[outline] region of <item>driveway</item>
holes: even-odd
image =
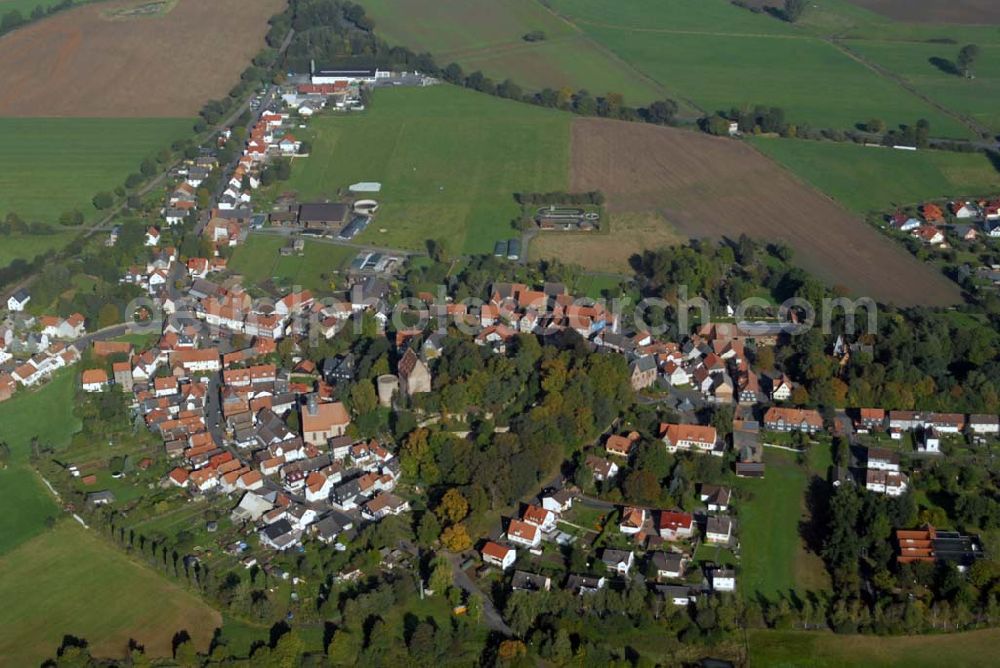
[[[453,568],[454,584],[471,596],[477,596],[483,602],[483,618],[488,628],[509,637],[514,635],[512,630],[504,621],[491,600],[461,568],[460,564],[463,560],[462,555],[447,553],[446,557]]]

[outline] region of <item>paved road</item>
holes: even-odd
[[[93,341],[103,341],[112,340],[128,334],[131,328],[130,324],[119,324],[89,333],[71,342],[82,352],[92,345]]]
[[[502,617],[495,607],[490,597],[483,592],[461,568],[462,555],[450,554],[445,555],[453,569],[454,581],[456,585],[471,596],[477,596],[483,602],[483,618],[490,629],[509,637],[514,635],[512,629],[503,621]]]

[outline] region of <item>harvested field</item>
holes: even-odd
[[[943,23],[977,25],[989,25],[1000,24],[1000,4],[993,0],[849,0],[851,3],[899,21],[929,23]]]
[[[947,305],[960,301],[959,291],[950,281],[919,262],[880,233],[751,148],[739,142],[676,129],[597,119],[576,119],[572,128],[570,190],[601,190],[607,195],[610,214],[657,211],[687,237],[737,237],[742,233],[767,241],[783,241],[794,249],[796,262],[832,285],[843,285],[855,294],[901,305]]]
[[[178,0],[174,7],[162,15],[122,18],[124,12],[142,3],[132,0],[81,6],[13,32],[0,39],[0,116],[93,117],[193,117],[207,100],[223,96],[238,82],[240,73],[262,46],[268,19],[283,8],[284,0],[211,0]]]

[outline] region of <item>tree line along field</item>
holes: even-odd
[[[367,13],[375,21],[377,33],[392,44],[406,46],[417,52],[429,51],[442,67],[455,60],[468,71],[480,70],[499,81],[508,78],[529,89],[569,87],[574,90],[585,88],[597,95],[613,92],[622,93],[628,105],[639,106],[670,95],[670,91],[642,74],[594,42],[575,26],[559,18],[536,0],[362,0]],[[542,31],[546,36],[543,41],[528,42],[522,38],[532,31]]]
[[[193,121],[189,119],[0,118],[0,136],[4,137],[0,149],[0,217],[15,211],[23,220],[55,223],[62,212],[78,208],[90,219],[96,215],[90,199],[100,190],[112,190],[123,183],[128,174],[136,172],[143,159],[170,145],[175,140],[190,134]],[[5,250],[0,247],[0,258]]]
[[[39,665],[44,659],[54,656],[64,635],[69,634],[86,639],[94,656],[123,657],[130,640],[138,641],[149,657],[171,657],[174,634],[185,629],[201,652],[206,650],[216,628],[222,625],[221,615],[197,597],[145,566],[131,560],[99,536],[68,518],[60,521],[55,528],[30,540],[17,549],[0,557],[0,600],[4,601],[0,614],[0,662],[13,666]]]
[[[985,195],[1000,192],[1000,174],[986,155],[978,153],[959,153],[927,150],[907,151],[862,146],[857,144],[783,139],[755,139],[752,144],[765,154],[850,209],[859,213],[882,212],[903,205],[918,204],[926,200],[950,197]]]
[[[909,83],[938,103],[972,118],[985,126],[995,130],[1000,129],[1000,40],[993,44],[977,42],[981,53],[974,63],[974,78],[970,79],[959,75],[956,70],[952,70],[958,50],[969,40],[960,36],[960,31],[953,32],[961,41],[957,44],[944,44],[928,42],[885,42],[866,40],[845,40],[848,46],[879,65],[901,76]]]
[[[35,390],[21,391],[0,406],[1,439],[11,447],[11,464],[0,472],[0,504],[12,511],[0,514],[0,598],[5,604],[0,613],[0,665],[37,665],[53,655],[65,633],[86,638],[97,656],[122,656],[131,637],[145,644],[148,656],[171,656],[173,634],[185,628],[203,650],[221,621],[220,615],[194,595],[142,565],[133,562],[115,548],[68,518],[28,462],[32,438],[59,451],[65,448],[81,425],[73,413],[79,369],[74,367],[58,373],[50,382]],[[54,529],[46,528],[47,517],[59,519]]]
[[[512,195],[517,192],[566,190],[569,158],[570,115],[488,96],[450,86],[437,86],[429,88],[379,90],[370,109],[361,114],[324,116],[311,121],[311,130],[315,135],[311,156],[294,162],[291,179],[281,188],[298,192],[300,200],[336,197],[338,190],[358,181],[380,181],[383,190],[376,196],[382,206],[374,221],[355,241],[377,245],[423,250],[428,239],[443,240],[452,253],[490,253],[496,241],[519,235],[512,225],[521,213]]]
[[[726,0],[704,0],[695,4],[677,0],[653,3],[639,0],[611,6],[591,0],[553,0],[555,9],[582,28],[588,35],[666,87],[697,103],[707,112],[762,105],[783,107],[788,122],[816,127],[850,128],[871,118],[881,118],[892,126],[927,118],[936,136],[967,137],[970,130],[892,81],[877,74],[824,39],[771,17],[733,6]]]
[[[442,66],[455,59],[468,70],[479,69],[498,80],[509,77],[529,89],[567,85],[599,95],[611,91],[623,93],[627,103],[635,105],[667,95],[704,113],[762,104],[784,108],[788,122],[847,130],[876,117],[892,127],[928,119],[935,137],[970,138],[972,130],[948,111],[970,116],[999,130],[998,50],[984,47],[977,78],[969,81],[943,72],[928,61],[929,57],[952,58],[962,43],[997,44],[1000,34],[983,26],[924,25],[896,22],[843,0],[811,3],[800,22],[794,24],[734,6],[727,0],[628,0],[613,4],[598,0],[507,0],[499,3],[482,0],[409,1],[395,0],[366,0],[363,5],[376,22],[376,31],[393,43],[434,54]],[[942,110],[901,85],[892,75],[898,76],[947,110]],[[547,39],[529,43],[521,38],[532,30],[544,31]],[[832,36],[851,38],[843,43],[863,59],[838,46]],[[875,70],[874,65],[886,68],[891,75]]]

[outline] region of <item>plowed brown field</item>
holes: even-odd
[[[926,267],[886,237],[745,144],[739,142],[671,128],[596,119],[576,119],[572,126],[571,183],[572,191],[601,190],[607,195],[610,214],[658,212],[685,237],[738,237],[742,232],[765,241],[783,241],[795,250],[794,261],[832,285],[843,285],[856,295],[901,305],[946,305],[960,302],[958,287],[930,267]]]
[[[995,0],[848,0],[854,4],[894,19],[908,22],[989,25],[1000,24],[1000,3]]]
[[[142,3],[131,1],[92,4],[69,10],[15,31],[0,39],[0,116],[93,117],[193,117],[207,100],[224,96],[235,84],[252,57],[263,47],[268,19],[285,6],[284,0],[181,0],[163,16],[110,19],[110,12]]]

